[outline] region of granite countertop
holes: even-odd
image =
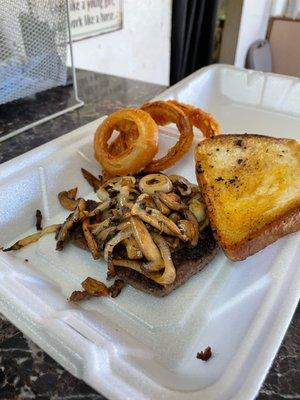
[[[0,399],[40,399],[104,400],[104,397],[97,393],[83,382],[72,376],[16,328],[0,314]],[[0,163],[7,161],[31,149],[49,141],[115,110],[124,106],[137,105],[153,97],[165,88],[161,86],[85,71],[78,71],[78,82],[80,97],[85,103],[84,107],[60,117],[5,141],[0,144]],[[300,309],[298,308],[278,353],[257,398],[259,400],[269,400],[300,399]],[[54,112],[73,103],[71,85],[63,88],[57,88],[41,93],[26,100],[0,106],[0,136],[46,115],[45,113]]]

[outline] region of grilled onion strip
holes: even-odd
[[[154,271],[162,269],[162,261],[160,253],[151,236],[148,230],[142,221],[137,217],[132,216],[130,220],[132,230],[134,237],[146,259],[150,262],[144,265],[145,269],[150,271]]]
[[[77,188],[62,192],[58,196],[61,204],[66,208],[73,211],[66,219],[62,225],[58,224],[46,227],[41,231],[22,239],[3,251],[17,250],[40,239],[45,234],[56,232],[56,250],[62,250],[70,235],[72,239],[76,239],[77,231],[81,241],[83,233],[86,244],[94,259],[99,259],[102,254],[108,265],[108,277],[115,276],[115,266],[121,266],[132,269],[161,285],[170,285],[176,280],[176,270],[173,263],[171,254],[184,246],[197,246],[201,231],[209,223],[199,190],[182,177],[174,174],[170,179],[162,174],[150,174],[141,178],[128,176],[111,178],[103,183],[83,169],[84,174],[98,192],[101,203],[81,198],[76,199]],[[126,253],[127,259],[123,258]]]
[[[44,229],[35,233],[24,238],[19,240],[11,246],[7,248],[2,249],[2,251],[6,252],[14,250],[18,250],[28,245],[38,241],[40,238],[47,234],[54,233],[61,227],[61,224],[54,224],[44,228]]]

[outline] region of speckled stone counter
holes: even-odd
[[[0,314],[0,399],[30,399],[77,400],[81,399],[92,400],[101,400],[105,398],[94,391],[83,382],[73,377],[2,316]],[[0,144],[0,163],[11,159],[31,149],[56,138],[103,115],[124,106],[137,105],[151,98],[165,88],[161,86],[83,71],[78,71],[78,80],[80,96],[85,103],[84,107],[23,133]],[[263,400],[300,399],[300,309],[298,308],[287,334],[257,398]],[[0,136],[12,130],[58,110],[72,103],[72,91],[70,87],[52,89],[26,100],[0,106]]]

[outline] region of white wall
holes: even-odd
[[[243,0],[242,11],[235,54],[234,61],[234,65],[238,67],[244,67],[246,58],[247,52],[251,44],[257,40],[265,39],[269,22],[269,18],[273,16],[280,16],[297,17],[300,13],[300,0]],[[231,0],[233,3],[242,0]]]
[[[273,0],[272,2],[271,15],[274,16],[283,16],[286,10],[288,2],[288,0]],[[292,0],[294,1],[296,0]]]
[[[295,19],[300,18],[300,0],[288,0],[288,3],[286,9],[285,16],[291,18]]]
[[[171,15],[171,6],[172,0],[124,0],[123,29],[118,31],[105,34],[96,37],[75,42],[73,46],[74,52],[75,66],[79,68],[160,84],[169,85],[170,55]]]
[[[261,39],[265,39],[270,15],[271,14],[272,0],[244,0],[243,5],[240,26],[235,56],[234,65],[238,67],[244,67],[246,58],[247,52],[251,44],[257,40]]]

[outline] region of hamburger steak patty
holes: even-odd
[[[206,227],[201,233],[197,246],[193,248],[189,248],[185,247],[172,253],[172,258],[176,271],[176,279],[172,284],[164,286],[158,284],[150,279],[131,269],[119,266],[115,266],[117,277],[134,287],[149,294],[159,297],[165,296],[172,292],[175,289],[185,283],[188,279],[201,270],[215,257],[218,247],[213,235],[210,227]],[[70,237],[71,241],[78,247],[87,251],[88,249],[81,227],[74,230]]]
[[[206,227],[201,233],[201,236],[196,247],[192,248],[183,248],[173,253],[172,254],[172,258],[176,271],[176,279],[172,284],[164,286],[160,285],[146,277],[131,269],[118,266],[114,266],[118,277],[137,289],[158,297],[162,297],[167,295],[175,289],[185,283],[188,279],[201,270],[215,257],[217,250],[217,244],[214,238],[210,227]]]

